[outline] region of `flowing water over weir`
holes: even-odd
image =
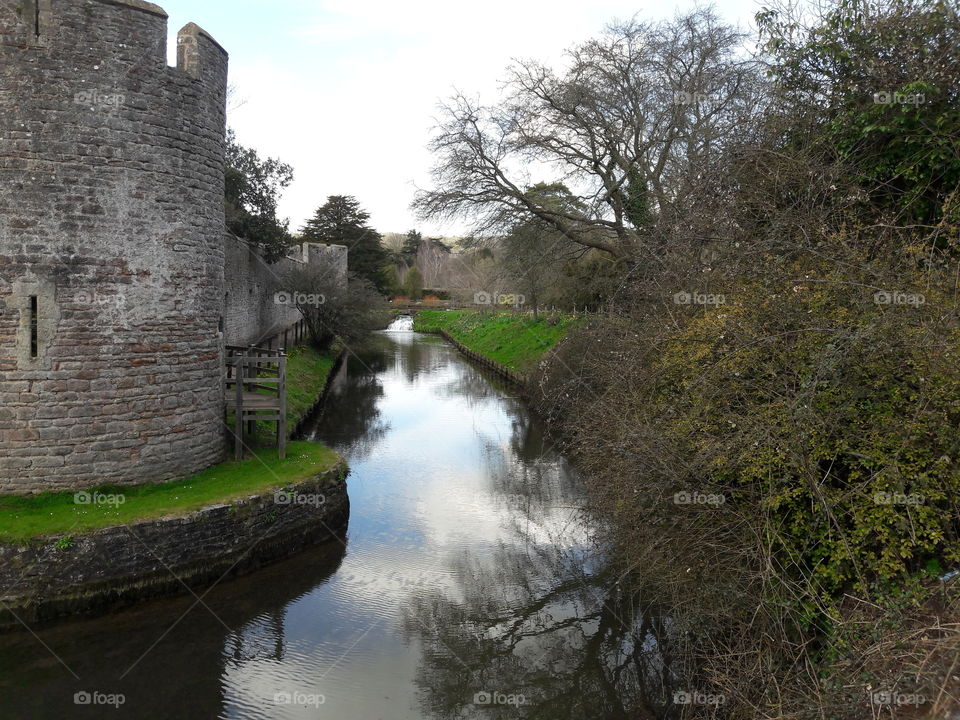
[[[302,718],[340,720],[402,720],[472,718],[526,718],[591,720],[656,717],[647,707],[669,707],[672,689],[660,642],[668,624],[655,615],[643,615],[621,591],[596,538],[599,525],[585,509],[585,494],[576,475],[519,399],[495,378],[465,362],[443,339],[409,332],[408,318],[349,357],[335,380],[323,413],[307,429],[307,438],[327,443],[349,459],[351,514],[348,536],[197,595],[153,601],[114,615],[0,637],[0,718]],[[123,704],[117,708],[74,704],[74,694],[123,694]]]

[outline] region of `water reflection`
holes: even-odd
[[[54,656],[28,634],[0,637],[0,718],[87,717],[67,700],[81,687],[128,695],[118,718],[302,718],[340,720],[409,720],[510,717],[563,719],[647,718],[643,697],[663,698],[670,690],[665,622],[620,594],[574,472],[511,390],[467,363],[441,339],[410,333],[384,333],[365,348],[353,348],[334,384],[325,409],[306,430],[306,436],[330,444],[350,460],[351,519],[346,545],[327,546],[217,588],[209,596],[210,611],[190,597],[158,602],[105,619],[56,628],[39,634],[81,679],[75,681]]]
[[[331,542],[246,576],[219,584],[207,593],[197,591],[202,602],[192,595],[158,600],[112,615],[24,633],[0,636],[0,717],[29,720],[44,718],[184,718],[259,717],[240,710],[263,705],[236,698],[236,712],[224,713],[224,679],[236,668],[256,664],[282,664],[289,656],[290,635],[295,633],[286,622],[292,608],[312,601],[312,593],[339,569],[346,548],[341,542]],[[75,705],[74,695],[82,692],[124,695],[125,703],[119,708]]]

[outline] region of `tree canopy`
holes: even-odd
[[[266,260],[271,263],[284,256],[290,246],[296,242],[288,230],[288,221],[277,218],[277,206],[281,191],[290,185],[293,178],[293,167],[275,158],[262,159],[255,150],[242,146],[237,140],[233,130],[228,130],[226,139],[225,202],[226,225],[229,232],[260,248]]]
[[[370,281],[381,292],[388,290],[389,281],[384,270],[390,256],[381,243],[381,235],[369,225],[369,215],[353,196],[331,195],[304,226],[301,232],[304,241],[326,244],[345,245],[348,249],[348,267],[351,272]]]

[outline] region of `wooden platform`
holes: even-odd
[[[284,458],[287,439],[286,414],[286,371],[287,359],[284,351],[253,347],[227,346],[225,361],[226,410],[233,413],[235,459],[242,459],[245,447],[244,435],[254,436],[255,422],[262,421],[277,422],[276,440],[280,459]]]
[[[256,409],[261,410],[279,410],[281,405],[278,397],[253,392],[242,392],[242,396],[240,404],[244,409],[252,410]],[[231,410],[237,408],[237,399],[235,393],[229,393],[226,399],[226,407]]]

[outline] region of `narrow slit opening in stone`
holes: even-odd
[[[37,358],[39,349],[38,340],[38,296],[30,296],[30,314],[29,318],[30,328],[30,358]]]

